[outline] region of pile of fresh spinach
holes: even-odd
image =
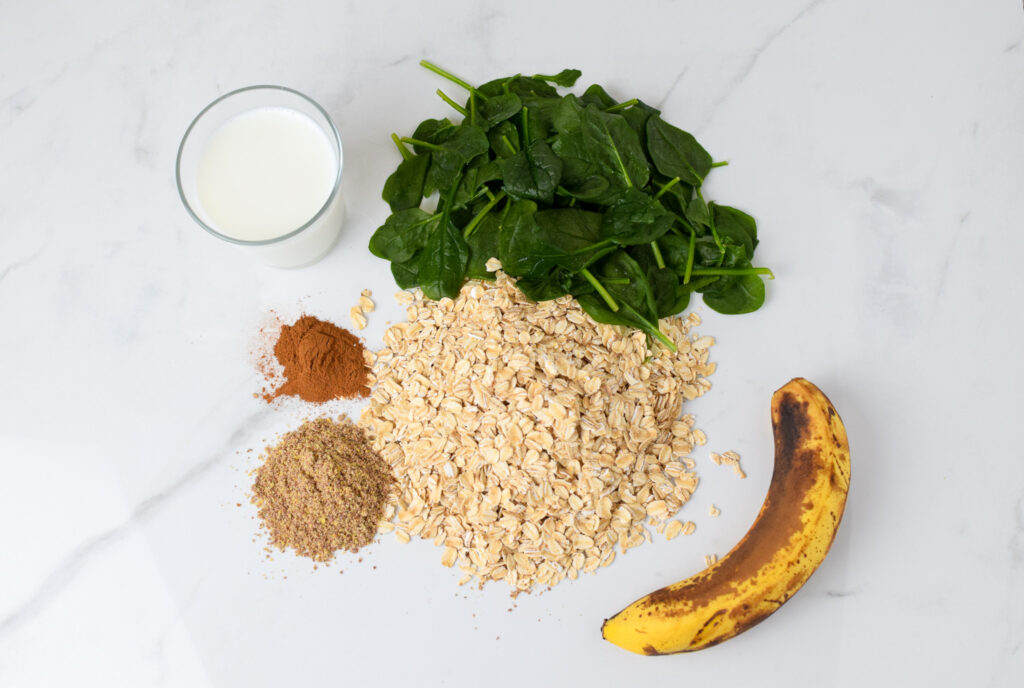
[[[475,87],[425,60],[421,64],[469,92],[463,106],[438,89],[439,96],[463,118],[458,125],[446,118],[421,121],[410,138],[391,135],[403,158],[381,193],[393,212],[370,239],[370,252],[391,262],[392,272],[400,288],[419,286],[428,298],[455,297],[466,279],[494,279],[484,263],[496,256],[524,294],[537,302],[571,294],[595,321],[638,328],[675,351],[673,343],[659,331],[658,319],[682,312],[696,291],[711,309],[728,314],[756,311],[766,298],[762,275],[773,277],[770,269],[751,266],[758,239],[755,220],[740,210],[704,200],[700,188],[711,169],[719,166],[692,135],[663,121],[658,110],[636,99],[618,103],[600,85],[592,85],[580,95],[560,95],[554,86],[573,87],[581,72],[568,69],[554,75],[510,76]],[[436,209],[429,213],[420,204],[437,193]]]

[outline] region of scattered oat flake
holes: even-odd
[[[709,567],[715,564],[718,560],[717,554],[708,554],[704,556],[705,566]]]
[[[720,515],[721,511],[718,507],[713,504],[709,506],[709,516],[716,517]]]
[[[355,306],[350,309],[349,315],[354,328],[357,330],[365,329],[367,325],[367,320],[359,306]]]
[[[683,527],[683,523],[677,520],[671,520],[665,528],[664,533],[667,540],[671,540],[681,534]]]
[[[369,313],[375,311],[375,305],[372,299],[368,296],[364,294],[360,296],[359,303],[359,308],[365,313]]]
[[[713,462],[719,465],[723,465],[732,467],[734,473],[741,478],[747,477],[740,464],[740,455],[734,451],[729,450],[720,455],[712,452],[710,455]]]

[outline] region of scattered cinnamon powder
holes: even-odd
[[[283,381],[276,389],[264,390],[262,397],[269,402],[280,396],[292,395],[309,402],[325,402],[333,399],[363,397],[369,395],[368,376],[364,348],[359,338],[347,330],[309,315],[304,315],[291,325],[283,325],[273,349],[274,358],[283,369]],[[264,360],[259,366],[268,377],[273,377],[269,360]]]

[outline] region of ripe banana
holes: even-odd
[[[768,493],[754,524],[740,542],[720,561],[698,574],[643,597],[603,623],[602,637],[623,648],[639,654],[653,655],[693,651],[712,646],[735,636],[765,619],[796,593],[825,558],[842,517],[849,487],[850,461],[848,441],[843,423],[828,398],[809,381],[797,377],[775,392],[771,408],[775,447],[774,470]]]

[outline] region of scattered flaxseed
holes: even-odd
[[[387,465],[371,447],[362,430],[343,417],[336,422],[326,417],[304,422],[299,428],[284,435],[278,444],[266,450],[263,464],[256,470],[251,500],[258,508],[258,514],[270,537],[270,544],[282,550],[292,547],[297,554],[320,562],[329,561],[337,550],[355,551],[372,541],[395,483]]]
[[[662,329],[680,348],[676,355],[657,344],[652,351],[642,333],[596,323],[569,297],[538,303],[527,300],[508,277],[499,272],[494,284],[468,283],[456,300],[427,301],[419,292],[395,295],[407,308],[408,321],[389,328],[372,368],[376,386],[360,422],[374,432],[374,446],[396,472],[400,494],[380,530],[400,529],[444,548],[441,560],[466,574],[458,582],[504,580],[517,591],[552,585],[611,564],[616,555],[651,539],[645,525],[665,523],[688,500],[698,482],[689,453],[703,438],[690,415],[679,416],[684,400],[697,398],[710,388],[708,350],[714,339],[690,337],[689,330],[700,322],[698,315],[662,320]]]

